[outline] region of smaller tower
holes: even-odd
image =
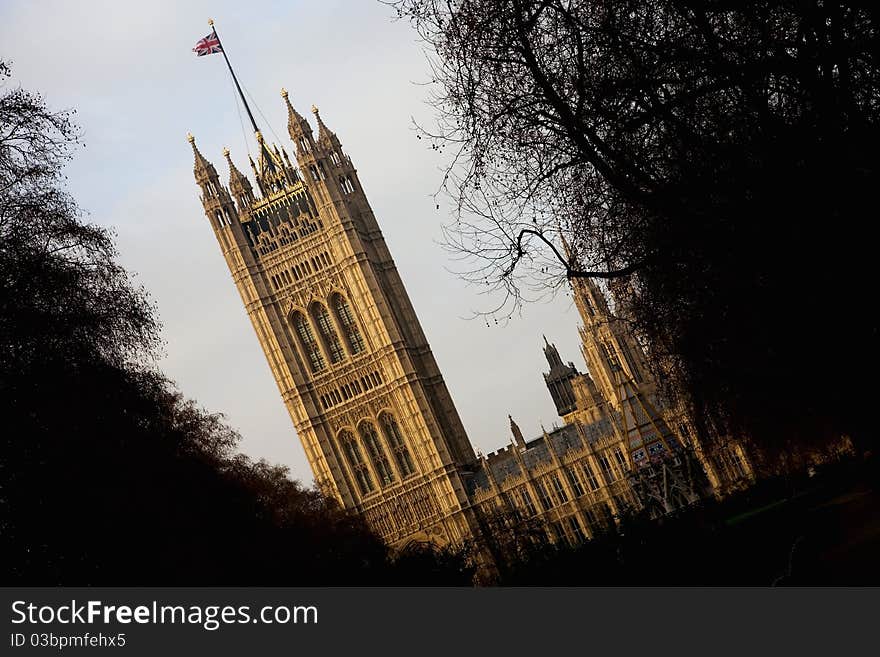
[[[229,188],[236,201],[239,209],[243,211],[251,206],[255,199],[252,186],[248,179],[234,164],[231,158],[229,148],[223,148],[223,154],[227,161],[229,169]]]
[[[518,449],[526,450],[526,444],[522,433],[516,422],[515,422],[509,413],[509,418],[511,431],[514,438],[514,443]]]
[[[192,147],[194,156],[194,177],[202,192],[201,199],[206,215],[211,219],[213,228],[216,232],[238,221],[234,221],[237,215],[236,209],[228,190],[221,184],[219,176],[213,164],[204,157],[199,150],[192,134],[188,134],[187,138]]]
[[[644,393],[653,396],[655,388],[642,347],[636,341],[630,328],[625,321],[611,312],[605,294],[593,281],[587,278],[572,279],[574,299],[583,323],[579,330],[581,339],[583,356],[590,374],[604,398],[619,410],[621,403],[617,372],[621,371],[625,378],[632,380]]]
[[[544,374],[544,378],[559,415],[563,417],[576,410],[576,399],[572,387],[572,380],[577,377],[579,373],[572,362],[564,364],[555,345],[548,342],[544,335],[544,353],[550,367],[550,371]]]

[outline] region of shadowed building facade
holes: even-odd
[[[642,349],[625,322],[613,315],[604,292],[587,278],[572,281],[574,299],[582,321],[580,330],[581,348],[589,373],[579,373],[572,363],[565,365],[555,345],[544,339],[544,353],[551,369],[543,377],[563,423],[526,442],[514,419],[510,419],[513,441],[507,446],[480,458],[480,466],[471,481],[471,497],[482,518],[499,518],[514,534],[527,526],[543,527],[551,541],[576,545],[608,528],[617,518],[631,510],[644,509],[656,517],[696,502],[699,498],[749,483],[751,474],[743,458],[728,468],[719,468],[716,461],[709,462],[682,417],[662,407]]]

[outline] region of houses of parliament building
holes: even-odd
[[[589,279],[573,279],[574,298],[582,321],[580,336],[588,373],[581,373],[545,339],[546,384],[563,424],[528,440],[511,417],[509,444],[487,455],[474,452],[357,174],[340,141],[313,107],[316,134],[282,89],[296,161],[257,132],[258,155],[248,160],[256,186],[233,162],[227,149],[228,182],[224,182],[190,137],[202,204],[311,466],[317,485],[347,508],[358,512],[389,545],[402,547],[415,540],[454,545],[477,536],[491,513],[506,512],[537,521],[551,539],[577,545],[632,506],[661,515],[708,495],[720,493],[751,478],[750,464],[738,444],[710,454],[699,445],[684,413],[660,405],[642,347],[612,313],[604,292]]]

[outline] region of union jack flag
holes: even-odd
[[[212,31],[212,33],[198,41],[193,50],[199,56],[217,53],[223,51],[215,31]]]

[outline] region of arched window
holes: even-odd
[[[304,315],[300,312],[294,312],[292,319],[293,325],[303,351],[309,360],[310,365],[313,373],[317,373],[324,369],[325,365],[324,359],[308,321]]]
[[[616,352],[613,345],[609,343],[600,343],[605,358],[611,371],[616,372],[622,370]]]
[[[406,477],[415,471],[410,454],[396,421],[390,413],[383,413],[380,418],[388,443],[393,451],[397,465],[402,477]]]
[[[370,473],[366,463],[363,459],[360,447],[356,438],[350,431],[342,431],[339,436],[340,443],[348,464],[356,479],[359,488],[362,495],[365,495],[372,491],[374,487]]]
[[[338,336],[329,316],[327,309],[321,303],[313,303],[311,307],[311,313],[328,353],[331,363],[337,363],[344,359],[345,355]]]
[[[636,383],[643,383],[643,378],[641,375],[641,370],[630,349],[628,342],[624,339],[618,343],[624,358],[628,366],[629,372]]]
[[[361,425],[359,430],[362,438],[375,470],[383,486],[394,482],[394,474],[386,455],[378,434],[373,424],[364,421]]]
[[[345,298],[340,293],[335,293],[331,299],[331,305],[333,308],[340,326],[341,326],[350,350],[353,355],[360,353],[364,350],[364,343],[349,305]]]
[[[349,176],[340,176],[339,179],[340,186],[344,194],[350,194],[354,192],[355,188],[353,182]]]

